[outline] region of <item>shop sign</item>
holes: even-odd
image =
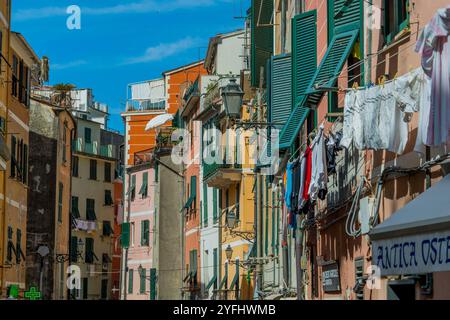
[[[373,258],[373,264],[378,266],[381,272],[381,276],[417,274],[423,274],[446,271],[450,271],[450,231],[408,236],[381,240],[374,240],[372,244]]]

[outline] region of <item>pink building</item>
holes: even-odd
[[[154,241],[153,232],[156,212],[154,200],[155,190],[155,171],[146,155],[150,154],[150,150],[135,154],[134,166],[127,169],[127,184],[130,185],[130,191],[126,194],[124,206],[125,216],[125,221],[129,221],[130,225],[130,240],[128,252],[125,257],[127,270],[125,277],[126,289],[126,300],[147,300],[151,299],[151,292],[154,292],[155,285],[154,280],[153,259]]]

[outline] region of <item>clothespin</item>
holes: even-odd
[[[357,90],[359,88],[359,84],[356,80],[353,84],[352,89]]]
[[[381,76],[380,76],[378,80],[380,87],[381,85],[384,89],[385,82],[387,79],[385,75]]]
[[[370,88],[374,86],[376,85],[371,81],[370,83],[369,81],[368,88]]]
[[[394,76],[394,80],[396,80],[398,77],[398,70]]]

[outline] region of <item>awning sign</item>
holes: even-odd
[[[381,276],[395,275],[422,274],[445,271],[450,271],[450,229],[449,231],[434,233],[408,236],[390,239],[375,240],[372,244],[373,258],[372,262],[380,268],[381,272]]]

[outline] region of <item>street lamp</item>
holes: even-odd
[[[244,93],[240,87],[236,82],[236,79],[230,79],[228,84],[222,89],[222,98],[225,110],[228,116],[237,119],[241,119],[241,110],[243,99]]]
[[[233,252],[233,250],[230,245],[228,245],[225,251],[226,257],[228,261],[231,261]]]
[[[227,225],[229,229],[234,229],[236,225],[237,220],[236,218],[236,214],[234,210],[231,210],[227,215]]]

